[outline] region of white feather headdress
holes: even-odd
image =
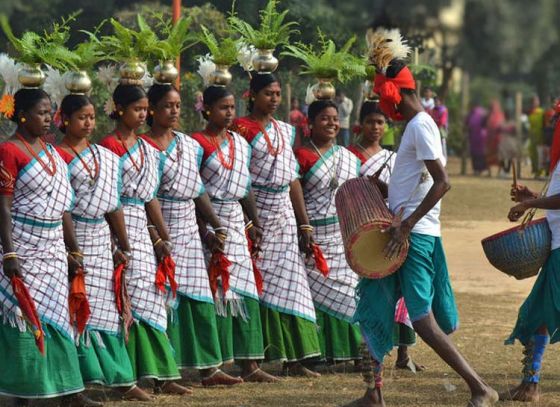
[[[10,57],[4,53],[0,53],[0,77],[4,83],[3,94],[15,94],[21,87],[18,78],[18,72],[21,64],[16,63],[15,60]]]
[[[206,55],[197,59],[199,66],[197,72],[201,77],[203,81],[205,87],[209,86],[211,82],[211,77],[212,73],[216,70],[216,66],[209,54]]]
[[[390,62],[396,59],[405,60],[409,55],[411,50],[406,41],[397,28],[391,29],[380,27],[375,30],[369,29],[366,34],[366,39],[368,46],[368,55],[369,61],[373,64],[384,74],[389,66]]]
[[[251,71],[254,71],[253,60],[256,53],[256,50],[254,46],[245,44],[243,43],[239,43],[238,48],[238,56],[237,58],[239,63],[246,72],[251,76]]]

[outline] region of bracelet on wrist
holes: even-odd
[[[3,260],[8,260],[16,258],[18,258],[18,256],[16,252],[8,252],[3,255]]]
[[[312,232],[314,229],[314,227],[312,225],[308,224],[301,224],[300,226],[299,224],[299,229],[303,231],[308,231]]]
[[[245,230],[247,231],[254,227],[254,225],[252,221],[249,221],[245,226]]]
[[[153,247],[157,247],[160,243],[163,243],[163,239],[162,238],[158,238],[153,244]]]
[[[84,257],[84,255],[80,252],[76,251],[72,251],[68,253],[70,254],[68,255],[70,255],[75,258],[77,257],[83,259]]]
[[[148,229],[152,229],[152,228],[157,230],[157,227],[154,225],[151,224],[147,226]]]

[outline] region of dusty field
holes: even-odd
[[[450,271],[457,296],[462,326],[453,337],[455,343],[487,381],[499,391],[518,382],[520,374],[521,347],[517,345],[505,347],[503,341],[514,324],[518,307],[531,287],[533,280],[517,281],[494,270],[486,260],[480,245],[480,239],[511,226],[504,218],[510,205],[507,196],[510,182],[506,180],[452,176],[453,187],[445,201],[443,210],[444,238]],[[202,389],[196,383],[196,375],[187,371],[186,381],[195,387],[195,395],[184,398],[160,396],[153,406],[339,406],[361,395],[363,388],[360,376],[352,373],[325,374],[319,379],[287,379],[278,384],[264,385],[246,384],[229,389],[222,388]],[[391,369],[394,357],[387,358],[385,395],[388,406],[423,406],[440,407],[465,406],[469,392],[458,376],[442,363],[426,345],[420,341],[411,351],[416,360],[428,366],[428,371],[416,375]],[[538,406],[560,406],[560,355],[551,346],[545,357],[543,374],[543,397]],[[142,404],[111,401],[105,404],[112,407],[125,407]],[[502,406],[520,406],[524,404],[507,402],[498,404]],[[456,172],[457,163],[451,162],[450,173]],[[93,396],[103,396],[102,390],[94,390]],[[543,182],[532,182],[538,188]],[[266,366],[273,371],[279,367]]]

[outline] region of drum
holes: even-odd
[[[395,272],[402,264],[406,258],[408,250],[408,240],[403,246],[397,256],[392,259],[386,259],[383,253],[384,248],[390,239],[390,235],[380,232],[390,226],[394,217],[389,210],[378,188],[366,178],[356,178],[346,181],[338,190],[335,199],[338,216],[345,249],[346,258],[351,269],[362,277],[376,279],[385,277]]]
[[[514,277],[519,280],[531,277],[537,274],[544,264],[550,254],[551,248],[551,232],[546,218],[541,218],[506,230],[482,240],[483,249],[488,260],[494,267],[506,274]]]

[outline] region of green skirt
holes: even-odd
[[[222,356],[223,361],[242,360],[259,360],[264,359],[264,351],[262,329],[260,314],[260,306],[257,300],[247,297],[243,297],[247,320],[243,320],[242,316],[233,317],[229,308],[227,317],[216,316]]]
[[[509,338],[506,340],[506,344],[513,344],[516,339],[525,345],[529,343],[540,327],[546,326],[551,336],[550,343],[555,343],[560,341],[560,248],[553,250],[539,274],[529,295],[519,310],[517,322],[515,327]]]
[[[215,309],[213,304],[195,300],[185,296],[179,295],[177,299],[178,301],[178,307],[169,318],[167,332],[172,346],[175,352],[175,361],[180,368],[186,368],[205,369],[220,366],[222,363],[222,357],[218,332]]]
[[[159,380],[173,380],[181,378],[173,354],[173,350],[165,332],[161,332],[141,321],[133,323],[129,333],[129,340],[126,346],[133,369],[135,379],[146,378],[151,378]]]
[[[362,341],[361,335],[358,327],[343,320],[334,317],[327,313],[320,310],[316,309],[317,320],[317,324],[319,328],[319,340],[321,351],[321,357],[330,361],[340,361],[361,359],[360,348]]]
[[[125,387],[134,385],[136,383],[133,370],[124,341],[123,337],[116,335],[93,330],[86,333],[87,341],[82,335],[78,349],[78,354],[82,376],[85,383],[93,383],[100,384],[111,387]]]
[[[413,346],[416,342],[416,335],[415,330],[404,324],[395,322],[393,332],[393,340],[394,346]]]
[[[0,394],[15,397],[32,399],[51,398],[80,392],[84,390],[84,386],[79,366],[77,351],[74,343],[51,325],[44,325],[45,333],[45,356],[41,354],[36,346],[33,334],[29,331],[23,332],[7,324],[0,324],[0,386]]]
[[[319,357],[321,354],[321,349],[316,325],[312,322],[303,318],[273,310],[265,306],[261,306],[261,315],[263,326],[263,334],[265,346],[265,359],[268,361],[274,361],[293,362],[309,358]]]

